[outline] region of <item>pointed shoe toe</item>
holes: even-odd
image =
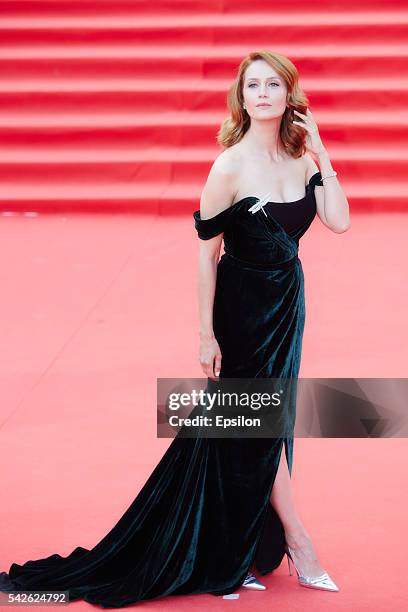
[[[325,572],[320,576],[316,577],[312,577],[298,576],[298,581],[300,585],[310,588],[315,588],[323,590],[332,591],[340,591],[339,587],[336,585],[327,572]]]
[[[252,572],[248,572],[247,576],[242,584],[243,587],[250,590],[266,590],[266,586],[261,583]]]

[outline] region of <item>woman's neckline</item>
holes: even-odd
[[[287,206],[293,204],[304,201],[307,198],[308,194],[309,185],[307,185],[306,188],[306,192],[304,196],[296,200],[287,202],[269,201],[264,204],[264,206],[270,204]],[[237,205],[245,201],[245,200],[252,199],[258,200],[261,199],[257,196],[246,196],[233,203],[230,208],[232,208]]]
[[[196,210],[193,215],[198,218],[202,221],[206,222],[230,213],[237,207],[241,204],[248,200],[257,200],[261,199],[257,196],[253,196],[249,195],[242,198],[236,202],[221,211],[215,215],[206,219],[201,219],[200,209]],[[321,174],[319,170],[311,176],[308,183],[305,187],[305,195],[300,199],[288,202],[281,202],[269,201],[264,204],[264,206],[271,204],[275,206],[290,206],[305,201],[309,195],[309,193],[313,193],[310,188],[312,187],[311,183],[312,179]]]
[[[272,201],[268,201],[265,205],[269,204],[280,205],[289,206],[287,205],[295,204],[302,201],[306,199],[310,185],[308,184],[305,188],[305,195],[300,198],[299,199],[287,202]],[[260,200],[260,196],[256,196],[248,195],[235,202],[231,205],[231,209],[235,206],[248,199],[253,199]]]
[[[315,174],[310,177],[309,181],[305,187],[305,195],[300,198],[299,199],[287,202],[271,201],[266,202],[266,204],[283,205],[285,206],[298,203],[306,199],[308,195],[308,191],[311,185],[310,184],[313,177],[320,173],[316,172]],[[230,208],[235,206],[248,199],[255,199],[259,200],[261,198],[257,196],[248,195],[233,203]]]

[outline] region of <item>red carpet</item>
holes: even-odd
[[[191,220],[147,216],[51,216],[3,218],[0,240],[3,247],[1,274],[3,284],[2,315],[1,454],[3,498],[0,520],[1,567],[58,552],[68,554],[76,545],[93,546],[110,529],[136,495],[171,440],[156,438],[156,377],[199,377],[196,294],[196,238]],[[269,590],[261,593],[244,592],[238,601],[227,601],[207,595],[144,603],[145,609],[225,609],[260,610],[274,605],[286,610],[391,610],[402,610],[408,593],[404,570],[404,521],[406,506],[406,439],[295,439],[293,482],[298,508],[313,537],[320,559],[342,589],[340,593],[324,593],[301,588],[288,573],[286,559],[275,573],[264,578]],[[406,328],[407,287],[401,282],[403,266],[408,256],[407,215],[354,215],[352,231],[339,235],[328,231],[317,218],[302,242],[301,256],[305,273],[307,312],[301,375],[313,377],[405,377],[408,351]],[[88,603],[71,604],[86,609]]]

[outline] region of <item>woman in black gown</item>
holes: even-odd
[[[346,231],[349,222],[347,202],[326,156],[310,113],[301,113],[307,108],[306,99],[298,84],[296,67],[284,56],[263,51],[253,53],[243,60],[228,99],[232,116],[224,122],[218,139],[227,149],[219,156],[209,176],[199,210],[194,212],[194,223],[200,239],[200,296],[201,330],[200,361],[208,379],[287,377],[297,379],[305,318],[303,269],[298,255],[299,242],[318,212],[323,222],[335,232]],[[217,595],[231,594],[243,584],[263,588],[250,576],[253,563],[262,575],[278,568],[285,553],[294,560],[300,585],[338,591],[328,574],[322,572],[310,546],[290,547],[288,536],[294,517],[286,522],[283,498],[272,494],[279,488],[276,478],[283,469],[282,452],[284,448],[289,475],[292,471],[294,413],[290,410],[280,416],[290,427],[289,435],[279,438],[238,439],[188,438],[176,436],[133,502],[109,533],[91,551],[78,546],[66,558],[56,554],[10,567],[9,572],[0,574],[0,591],[68,590],[70,600],[82,599],[106,608],[118,608],[140,601],[172,595],[210,593]],[[268,153],[278,151],[278,162],[269,178],[262,169]],[[324,174],[323,178],[311,156],[303,155],[306,142],[312,152],[323,152],[319,158]],[[216,261],[223,235],[225,253]],[[263,198],[265,191],[274,192],[276,198]],[[330,199],[322,194],[331,182]],[[257,107],[259,101],[268,102],[271,106]],[[315,570],[302,576],[306,566]],[[302,184],[304,195],[293,187]],[[315,186],[322,190],[316,201]]]

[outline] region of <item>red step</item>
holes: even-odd
[[[1,99],[0,116],[4,113],[38,113],[43,114],[73,112],[114,113],[136,111],[141,114],[154,111],[163,112],[163,96],[165,96],[166,111],[187,110],[194,112],[198,109],[224,111],[226,106],[226,96],[230,82],[225,79],[186,78],[137,80],[133,79],[111,79],[96,78],[92,79],[44,79],[0,80],[0,93]],[[357,78],[325,79],[302,77],[300,81],[303,89],[309,97],[310,106],[313,110],[332,111],[344,111],[355,110],[374,111],[378,109],[402,110],[408,108],[408,79],[401,77],[387,77],[387,89],[378,87],[378,77]]]
[[[69,183],[52,184],[48,182],[40,184],[25,184],[6,183],[2,184],[0,203],[0,215],[12,212],[65,213],[71,212],[118,213],[149,213],[165,215],[174,214],[190,214],[199,207],[199,195],[201,186],[182,183],[173,183],[166,186],[156,183],[121,183],[105,184],[99,182],[85,185]],[[347,194],[351,209],[355,212],[406,212],[408,204],[408,183],[377,182],[374,190],[372,186],[359,181],[353,182],[343,179],[342,184]]]
[[[3,144],[9,146],[54,146],[58,148],[73,147],[118,147],[122,148],[149,147],[157,145],[168,146],[190,146],[193,141],[196,147],[207,147],[214,144],[217,131],[226,113],[199,111],[165,111],[161,113],[132,113],[106,114],[98,113],[32,114],[30,115],[0,113],[0,139]],[[351,147],[372,145],[378,147],[380,141],[384,147],[401,145],[408,140],[408,113],[404,110],[397,110],[384,113],[379,110],[375,112],[365,112],[360,110],[339,112],[319,111],[314,113],[323,140],[330,151],[337,143]]]
[[[220,151],[215,147],[201,149],[191,146],[157,147],[130,149],[117,149],[107,148],[96,151],[84,148],[39,148],[17,147],[0,149],[0,162],[2,169],[2,183],[16,184],[16,192],[21,178],[30,183],[35,198],[36,184],[76,183],[83,185],[89,183],[114,184],[135,183],[135,176],[139,182],[161,182],[163,186],[172,182],[196,188],[196,197],[199,198],[200,188],[204,184],[212,162]],[[385,182],[389,181],[404,187],[406,180],[406,170],[408,159],[408,152],[405,147],[395,148],[354,148],[351,154],[348,145],[331,149],[331,160],[341,178],[367,185],[372,185],[372,193],[376,191],[376,181]]]
[[[155,46],[130,44],[126,46],[68,46],[0,47],[0,73],[5,79],[62,78],[107,78],[129,78],[145,80],[163,78],[213,78],[234,79],[240,60],[254,48],[253,44],[245,45],[211,45]],[[273,49],[288,56],[295,64],[301,77],[342,78],[350,76],[364,78],[399,78],[406,73],[408,60],[408,44],[349,44],[345,42],[334,46],[302,45],[292,43],[284,45],[274,44]]]
[[[153,3],[147,3],[143,0],[90,0],[28,0],[2,0],[2,13],[9,16],[15,16],[23,14],[29,16],[68,14],[77,15],[116,15],[121,14],[154,15],[194,14],[217,13],[215,14],[254,13],[254,4],[245,0],[157,0]],[[385,5],[389,11],[399,12],[404,7],[404,3],[399,0],[368,0],[313,0],[313,2],[305,3],[298,0],[274,0],[272,8],[270,0],[257,0],[256,8],[259,12],[272,11],[276,13],[302,9],[305,12],[317,13],[327,11],[338,12],[345,9],[357,11],[372,10],[383,10]]]
[[[2,44],[31,46],[46,45],[65,45],[114,46],[138,45],[161,46],[195,46],[199,40],[200,45],[228,46],[236,44],[253,46],[256,39],[256,47],[270,46],[272,39],[275,50],[279,45],[286,45],[295,41],[297,45],[313,45],[318,41],[320,46],[339,44],[359,45],[363,39],[365,45],[374,44],[393,45],[406,43],[408,36],[408,11],[400,10],[397,17],[393,11],[321,11],[312,13],[301,9],[284,12],[262,12],[225,14],[207,13],[160,15],[85,15],[75,16],[63,14],[36,17],[32,16],[3,17],[0,22],[0,37]]]

